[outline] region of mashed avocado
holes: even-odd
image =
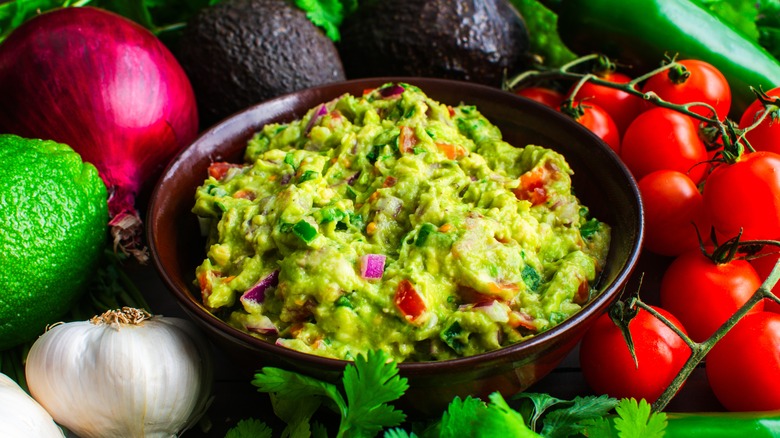
[[[302,119],[286,124],[268,124],[249,141],[244,164],[213,162],[208,177],[197,191],[193,212],[200,217],[208,234],[207,257],[195,272],[204,305],[230,324],[253,335],[290,348],[327,357],[350,359],[371,349],[382,349],[398,361],[430,361],[472,355],[515,343],[553,327],[580,309],[590,298],[609,247],[610,227],[592,217],[571,191],[570,167],[559,153],[534,144],[519,148],[502,141],[501,132],[471,105],[447,106],[431,99],[410,84],[388,84],[359,96],[346,95],[311,109]]]

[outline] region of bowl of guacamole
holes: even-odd
[[[635,265],[642,236],[641,204],[633,179],[611,150],[585,129],[552,110],[501,90],[453,81],[417,78],[379,78],[334,84],[284,96],[252,107],[209,129],[170,164],[153,193],[147,224],[153,258],[161,275],[182,306],[239,360],[265,361],[320,375],[335,372],[357,356],[379,348],[393,358],[418,392],[449,402],[454,395],[482,395],[489,391],[515,392],[524,389],[554,367],[573,348],[587,325],[614,299]]]

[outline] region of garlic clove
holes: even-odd
[[[65,436],[62,430],[57,426],[49,413],[22,389],[19,385],[6,375],[0,373],[0,436],[7,438],[61,438]]]

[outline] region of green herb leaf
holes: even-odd
[[[633,398],[629,399],[621,399],[616,408],[618,416],[615,420],[615,427],[618,431],[621,438],[663,438],[667,424],[667,418],[665,412],[653,413],[650,404],[644,399],[638,402]]]
[[[339,431],[348,432],[350,436],[373,436],[384,428],[397,425],[405,420],[405,414],[386,403],[396,400],[401,397],[408,388],[407,379],[398,376],[398,370],[395,362],[389,360],[387,354],[381,351],[369,351],[367,359],[360,355],[355,359],[354,366],[347,366],[344,372],[343,381],[349,410],[343,420]]]
[[[604,417],[613,409],[617,403],[616,399],[603,395],[602,396],[576,397],[572,400],[570,405],[564,409],[558,409],[548,413],[543,420],[544,425],[541,434],[548,438],[566,437],[574,435],[581,432],[585,429],[585,422],[592,419],[596,419]]]
[[[345,15],[344,8],[340,0],[295,0],[296,6],[306,12],[307,18],[314,24],[322,28],[330,39],[336,42],[340,40],[339,27],[343,20]]]
[[[234,427],[229,430],[225,436],[225,438],[272,438],[272,431],[266,424],[259,420],[255,419],[246,419],[238,422]]]

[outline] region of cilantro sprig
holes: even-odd
[[[251,382],[259,391],[271,394],[274,412],[288,424],[282,436],[311,436],[310,432],[313,427],[321,428],[312,424],[312,417],[321,405],[333,406],[340,414],[340,424],[336,437],[359,437],[374,436],[383,429],[401,424],[407,417],[389,403],[401,397],[408,388],[407,379],[400,377],[395,362],[390,361],[385,352],[371,352],[365,357],[361,355],[357,357],[354,363],[347,366],[343,374],[343,391],[336,385],[290,371],[271,367],[263,368]]]
[[[251,382],[259,391],[270,395],[274,412],[286,425],[281,437],[328,437],[329,428],[313,419],[322,406],[339,414],[339,425],[335,437],[372,437],[381,434],[385,438],[437,438],[509,436],[523,438],[541,437],[552,438],[575,436],[615,438],[660,438],[664,436],[667,420],[666,414],[653,412],[646,400],[625,399],[619,400],[605,396],[576,397],[566,401],[543,393],[520,393],[512,399],[515,408],[497,392],[489,395],[487,402],[475,397],[454,398],[440,418],[424,422],[405,423],[406,415],[392,405],[409,388],[407,379],[399,376],[397,365],[381,350],[358,356],[354,362],[346,367],[339,385],[287,370],[271,367],[262,368]],[[225,438],[267,437],[272,431],[266,424],[256,419],[240,421]]]

